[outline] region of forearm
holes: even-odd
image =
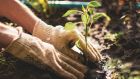
[[[0,51],[2,51],[2,47],[3,48],[0,44]]]
[[[31,10],[23,4],[17,0],[0,0],[0,13],[1,15],[6,17],[20,25],[24,28],[29,32],[32,33],[34,26],[39,19],[39,18],[35,16]]]
[[[18,38],[19,34],[18,36],[18,31],[15,29],[11,27],[5,25],[1,23],[0,24],[0,48],[2,48],[3,46],[3,48],[8,46],[14,39]]]

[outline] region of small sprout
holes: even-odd
[[[101,5],[101,3],[97,1],[93,1],[89,2],[89,3],[86,7],[82,6],[81,8],[82,10],[81,11],[77,10],[69,10],[62,16],[65,17],[66,17],[72,14],[75,14],[79,12],[81,15],[81,19],[83,24],[85,28],[85,42],[87,43],[88,28],[89,27],[91,27],[92,26],[94,22],[96,22],[99,18],[104,17],[106,18],[105,25],[104,24],[105,28],[109,23],[110,21],[110,17],[104,13],[100,13],[96,12],[95,8],[102,6]],[[71,22],[69,26],[69,23],[64,26],[67,26],[65,27],[69,29],[74,28],[72,27],[74,26]]]
[[[99,19],[103,17],[105,17],[106,20],[105,23],[104,27],[106,27],[109,23],[111,19],[110,18],[107,14],[103,13],[95,13],[92,17],[93,22],[95,22]]]
[[[119,39],[124,33],[123,32],[119,32],[117,33],[113,33],[115,34],[108,33],[105,37],[105,39],[111,40],[112,42],[116,42],[118,38]]]
[[[68,21],[65,25],[64,29],[67,30],[73,30],[75,27],[76,26],[75,23],[69,22]]]
[[[65,17],[66,17],[72,14],[75,14],[80,11],[76,10],[69,10],[62,16]]]
[[[96,8],[101,6],[101,3],[97,1],[91,1],[87,6],[89,7]]]
[[[86,12],[86,8],[82,5],[82,11],[85,12]]]
[[[89,13],[85,13],[81,15],[81,18],[84,25],[85,27],[88,23],[89,25],[90,20],[90,16],[87,14]]]

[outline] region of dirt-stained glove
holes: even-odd
[[[89,59],[91,61],[100,61],[102,58],[101,54],[96,50],[90,42],[91,41],[87,41],[87,45],[86,47],[85,37],[79,32],[75,30],[69,31],[64,30],[64,28],[62,27],[54,27],[50,25],[48,25],[42,21],[40,20],[35,26],[33,31],[33,35],[41,39],[46,42],[48,42],[54,45],[57,49],[63,53],[67,54],[65,55],[70,55],[70,57],[77,57],[78,58],[74,58],[72,59],[79,60],[80,56],[79,58],[78,53],[77,56],[73,56],[75,55],[75,52],[71,49],[70,45],[72,44],[76,44],[74,43],[79,40],[79,43],[81,47],[80,48],[88,60]]]
[[[57,50],[56,50],[54,46],[48,43],[46,43],[35,37],[24,33],[21,33],[19,38],[13,41],[5,50],[7,52],[9,52],[14,56],[20,59],[29,63],[31,63],[43,69],[46,69],[48,67],[52,69],[55,73],[61,76],[65,79],[83,79],[84,77],[84,73],[85,73],[87,69],[86,70],[86,66],[83,65],[78,62],[77,62],[64,54],[61,53]]]

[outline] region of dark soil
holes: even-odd
[[[104,57],[104,59],[102,62],[98,63],[87,63],[87,65],[90,69],[86,74],[87,79],[140,79],[140,30],[139,26],[132,26],[132,24],[130,29],[129,30],[128,25],[124,25],[122,24],[120,19],[119,18],[120,15],[116,16],[112,15],[113,16],[110,15],[112,19],[112,20],[109,26],[105,29],[103,29],[102,25],[103,25],[102,21],[97,22],[91,29],[91,30],[89,33],[89,40],[91,40],[96,48],[99,50]],[[10,55],[6,53],[0,55],[0,79],[46,79],[61,79],[61,78],[52,72],[42,70],[34,66],[19,60]],[[56,11],[53,14],[48,17],[47,18],[47,23],[51,24],[52,25],[60,25],[58,24],[64,25],[68,20],[67,18],[61,18],[62,14],[67,10],[60,9]],[[79,15],[77,14],[69,17],[70,19],[69,18],[70,21],[75,22],[79,22]],[[111,35],[109,38],[105,38],[107,34],[114,35],[112,34],[117,33],[118,35],[114,40],[110,40],[112,39]],[[79,28],[82,33],[83,27],[81,23],[80,22],[77,26],[78,30]],[[1,22],[8,22],[8,24],[12,22],[10,21],[8,21],[3,18],[0,18]],[[43,19],[44,19],[43,15],[38,16]],[[13,26],[17,26],[12,23],[11,25]],[[139,22],[137,19],[136,23],[138,24]],[[58,13],[58,12],[62,12],[63,13]],[[120,36],[118,33],[121,33]],[[57,16],[54,15],[58,14],[57,15]]]

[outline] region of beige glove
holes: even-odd
[[[48,43],[46,43],[37,38],[27,34],[23,33],[21,33],[19,38],[15,40],[7,47],[5,51],[8,52],[9,52],[16,57],[20,59],[29,63],[31,63],[43,69],[46,69],[47,67],[47,66],[51,68],[55,73],[60,75],[61,76],[65,79],[82,79],[84,78],[84,74],[86,71],[87,70],[86,67],[78,62],[75,61],[69,57],[61,53],[57,50],[56,50],[54,46]]]
[[[76,56],[74,56],[75,54],[75,53],[71,48],[69,45],[73,43],[74,44],[78,39],[81,47],[82,48],[80,48],[85,55],[86,57],[87,58],[92,61],[100,61],[102,58],[100,53],[94,48],[92,44],[88,41],[87,46],[86,48],[86,44],[84,36],[79,32],[75,30],[71,31],[67,31],[65,30],[61,27],[53,27],[49,25],[48,25],[42,21],[38,21],[38,22],[35,26],[34,28],[33,35],[41,39],[46,42],[48,42],[54,45],[57,49],[63,53],[67,54],[65,55],[71,55],[68,57],[76,57],[78,58],[72,58],[78,61],[80,57],[79,57],[77,53]]]

